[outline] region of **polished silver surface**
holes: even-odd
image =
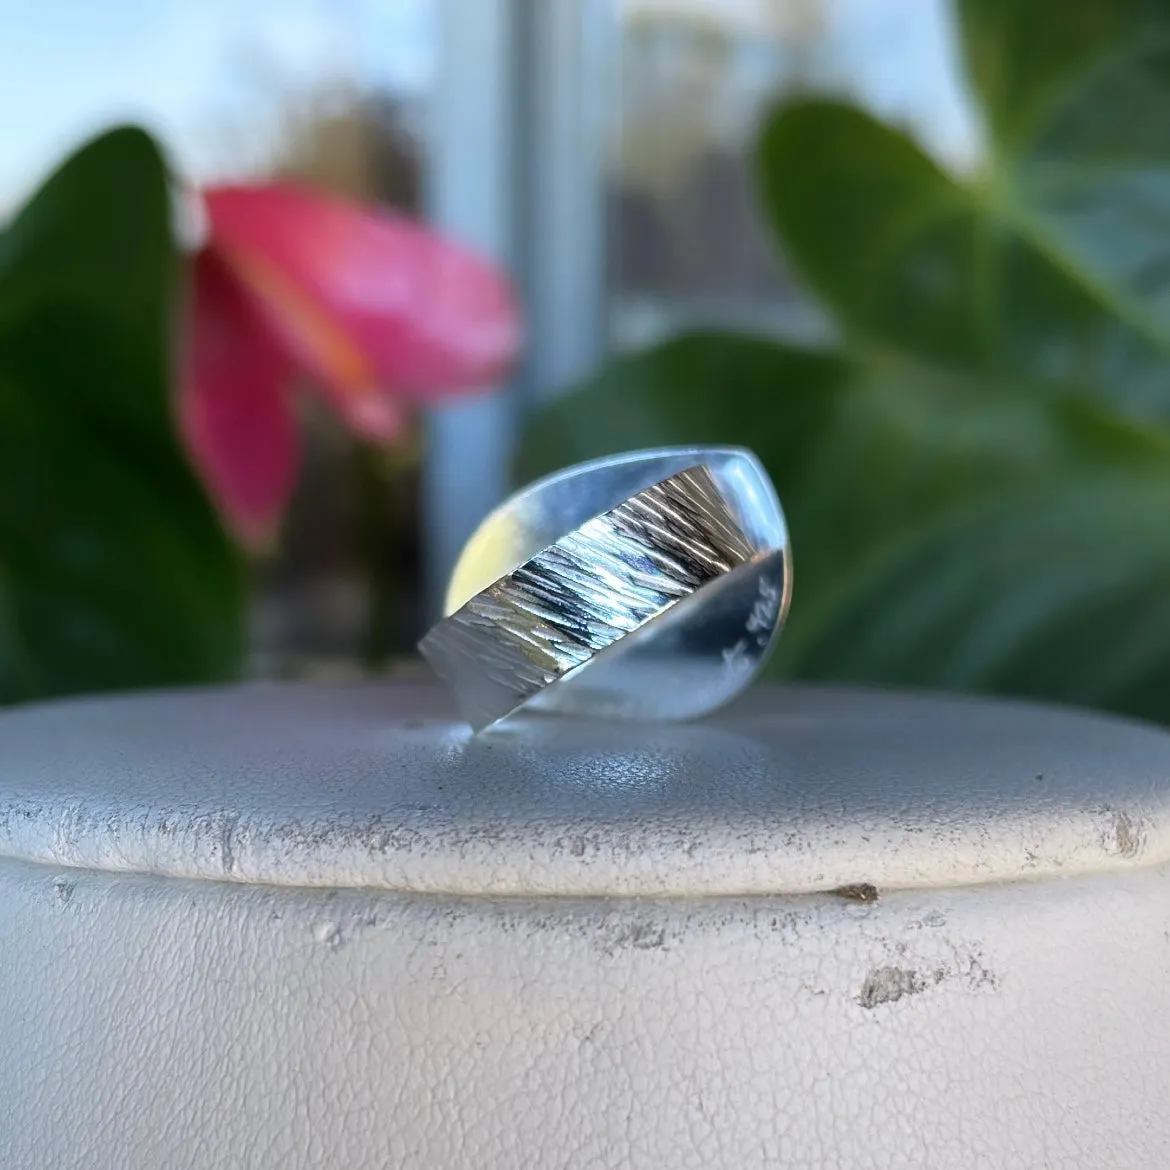
[[[713,710],[740,691],[759,670],[783,621],[792,587],[788,540],[779,502],[762,466],[749,451],[729,448],[677,448],[628,454],[582,464],[536,482],[490,514],[470,540],[453,572],[443,619],[421,640],[420,649],[452,690],[461,712],[478,731],[523,706],[541,710],[636,718],[687,718]]]

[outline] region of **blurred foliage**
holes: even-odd
[[[761,197],[785,254],[836,319],[842,342],[830,352],[730,334],[692,334],[618,363],[535,419],[526,444],[529,473],[621,449],[679,443],[734,443],[754,448],[768,465],[786,506],[796,557],[795,605],[774,666],[787,675],[816,679],[967,689],[1065,700],[1170,721],[1170,6],[1133,0],[965,0],[958,8],[971,86],[986,118],[986,156],[980,172],[962,180],[944,172],[907,137],[855,108],[829,101],[800,101],[776,111],[763,128],[758,153]]]
[[[242,658],[246,593],[243,568],[178,447],[172,418],[170,338],[176,286],[176,252],[171,231],[171,194],[164,164],[153,141],[137,130],[108,132],[70,158],[0,236],[0,703],[85,691],[214,680],[236,674]]]

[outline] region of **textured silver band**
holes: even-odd
[[[452,689],[462,714],[477,730],[501,718],[716,579],[766,553],[749,538],[709,469],[697,464],[638,491],[614,508],[590,519],[490,585],[437,624],[420,643],[421,652]]]

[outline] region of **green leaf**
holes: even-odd
[[[982,326],[973,275],[973,226],[970,202],[960,187],[907,138],[857,109],[830,101],[804,101],[781,110],[765,124],[759,147],[761,185],[765,205],[783,241],[786,256],[798,268],[808,286],[829,305],[855,345],[878,343],[935,360],[971,367],[985,364],[991,354]]]
[[[1170,722],[1170,543],[1166,533],[1170,510],[1170,473],[1164,465],[1073,474],[969,502],[856,566],[834,599],[832,616],[815,627],[810,621],[786,647],[789,668],[807,678],[958,688],[1062,700]]]
[[[804,677],[960,687],[1045,695],[1146,712],[1167,695],[1150,663],[1160,652],[1170,664],[1170,602],[1143,627],[1149,687],[1137,686],[1132,671],[1102,672],[1101,630],[1116,631],[1129,606],[1145,606],[1167,584],[1170,544],[1164,537],[1170,500],[1170,442],[1161,431],[1137,428],[1081,398],[1045,396],[1023,386],[991,386],[909,362],[864,363],[734,335],[695,334],[613,364],[588,391],[558,401],[535,423],[525,448],[529,474],[639,445],[718,442],[748,445],[764,459],[783,499],[796,553],[796,589],[791,617],[776,660],[777,669]],[[1059,630],[1060,656],[1048,654]]]
[[[68,160],[0,237],[0,702],[82,691],[204,681],[234,676],[242,660],[245,595],[243,567],[176,444],[171,398],[171,344],[176,268],[167,173],[155,144],[141,131],[123,128],[98,138]]]
[[[761,187],[766,208],[804,280],[838,316],[852,344],[879,345],[993,377],[1024,377],[1055,390],[1070,386],[1097,394],[1139,418],[1170,422],[1170,15],[1156,22],[1127,22],[1101,15],[1114,39],[1059,61],[1065,71],[997,121],[984,170],[967,181],[948,176],[905,136],[851,107],[828,101],[803,101],[779,111],[765,126],[759,150]],[[988,78],[987,86],[1007,86],[1018,99],[1019,82]],[[1003,70],[1010,68],[1012,45],[1001,46]],[[1071,7],[1083,13],[1103,6],[1081,0]],[[1014,29],[1023,17],[1002,20]]]
[[[816,437],[832,422],[841,390],[853,371],[848,360],[818,351],[783,348],[767,340],[729,333],[699,332],[672,341],[645,353],[616,361],[603,369],[586,390],[559,400],[531,422],[521,460],[521,472],[529,476],[579,460],[612,452],[615,440],[628,448],[691,444],[742,444],[753,419],[768,420],[764,438],[778,465],[800,468]],[[781,411],[789,426],[772,426]]]
[[[1049,107],[1078,83],[1078,79],[1116,52],[1117,46],[1134,45],[1145,25],[1144,13],[1148,13],[1155,28],[1158,20],[1157,5],[1143,0],[1027,0],[958,0],[968,72],[995,140],[1008,143],[1019,128],[1043,123]]]

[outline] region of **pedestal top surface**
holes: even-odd
[[[362,887],[475,895],[726,895],[983,883],[1159,864],[1170,857],[1170,734],[1140,724],[1031,705],[800,687],[760,687],[717,718],[690,725],[636,725],[532,717],[475,738],[451,717],[445,697],[429,684],[382,683],[356,686],[264,686],[68,701],[0,713],[0,854],[49,864],[280,885]]]

